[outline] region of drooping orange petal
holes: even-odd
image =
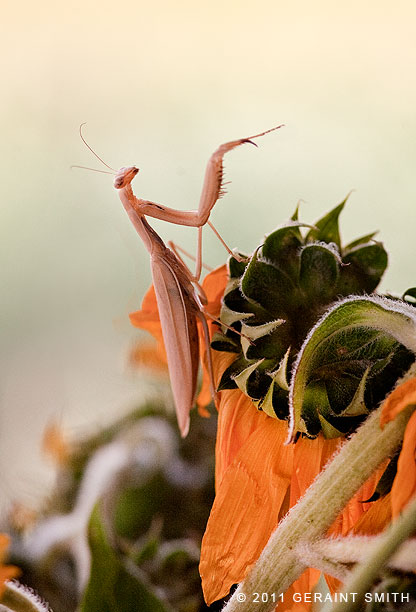
[[[166,374],[167,372],[167,361],[165,349],[160,342],[149,341],[145,341],[136,344],[132,349],[130,353],[129,360],[132,365],[147,368],[155,372]]]
[[[262,412],[258,411],[249,398],[238,389],[221,392],[217,429],[216,450],[216,458],[215,479],[217,488],[221,484],[224,474],[243,446],[257,429],[262,426],[263,422],[271,419]]]
[[[226,595],[233,584],[244,579],[250,567],[257,559],[278,522],[279,511],[290,483],[293,459],[293,446],[284,446],[287,433],[287,423],[272,419],[262,414],[257,414],[259,425],[242,447],[224,473],[219,485],[202,544],[200,570],[205,598],[208,604]],[[256,415],[256,410],[251,405],[251,409]]]
[[[392,514],[391,511],[391,492],[382,498],[372,503],[370,509],[365,512],[352,528],[351,533],[359,535],[376,535],[385,529],[390,522]]]
[[[224,265],[209,273],[204,279],[202,286],[207,297],[208,302],[204,309],[217,319],[220,314],[222,297],[226,286],[228,276],[227,267]],[[202,385],[196,401],[199,413],[204,416],[205,407],[212,401],[211,383],[208,365],[206,344],[202,326],[199,321],[198,327],[200,344],[200,354],[202,365]],[[221,353],[211,350],[214,379],[214,388],[217,387],[221,376],[223,372],[235,356],[228,354]],[[210,337],[219,329],[216,323],[206,316]]]
[[[316,439],[300,438],[295,445],[294,456],[294,468],[291,481],[290,506],[294,505],[312,483],[341,443],[341,439],[326,439],[320,434]]]
[[[221,306],[221,302],[228,279],[228,273],[226,265],[222,265],[211,272],[205,277],[202,283],[202,286],[208,299],[208,303],[205,309],[212,315],[218,317]]]
[[[397,468],[397,473],[393,483],[391,494],[392,508],[393,517],[396,517],[416,492],[416,463],[415,459],[416,453],[416,411],[410,418],[406,428],[403,441],[403,446],[399,458]]]
[[[146,293],[142,302],[142,306],[140,310],[132,313],[129,316],[131,322],[133,326],[149,331],[164,347],[162,332],[154,288],[153,284]]]
[[[380,422],[382,427],[387,423],[392,420],[403,410],[408,406],[414,404],[416,407],[416,378],[412,378],[399,386],[390,393],[384,402]]]
[[[367,513],[371,511],[374,521],[378,515],[377,510],[373,510],[374,506],[377,506],[382,500],[375,502],[369,502],[365,503],[373,494],[377,484],[387,466],[385,461],[360,488],[348,503],[342,512],[338,516],[328,531],[328,535],[335,536],[345,536],[352,533],[356,533],[355,528]],[[370,526],[370,523],[362,522],[363,530],[365,525]],[[365,534],[364,530],[359,532]],[[384,529],[381,526],[380,530]]]

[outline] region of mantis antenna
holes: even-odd
[[[117,170],[115,170],[106,163],[92,148],[87,142],[82,133],[82,129],[85,124],[86,126],[86,122],[85,122],[81,124],[80,123],[79,132],[80,136],[83,142],[86,146],[100,162],[104,165],[115,174]],[[106,171],[102,171],[100,172],[104,172]],[[79,167],[81,166],[76,166]],[[90,169],[92,168],[87,168]]]
[[[97,172],[102,173],[111,174],[115,174],[114,172],[106,171],[93,168],[80,165],[71,165],[70,168],[79,168]]]

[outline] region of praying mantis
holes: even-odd
[[[150,256],[151,271],[167,357],[168,369],[180,432],[183,438],[187,435],[189,429],[190,413],[195,400],[199,362],[199,344],[197,326],[197,319],[201,322],[205,340],[212,395],[216,396],[214,384],[207,317],[214,318],[203,309],[207,302],[206,296],[198,283],[202,267],[202,228],[206,223],[211,227],[229,253],[232,253],[210,221],[209,216],[217,200],[223,195],[223,158],[226,153],[247,142],[256,145],[253,140],[282,127],[281,125],[247,138],[243,138],[222,144],[210,157],[207,164],[198,210],[181,211],[135,197],[131,184],[139,169],[135,166],[123,167],[116,171],[109,166],[92,150],[83,137],[81,124],[80,134],[83,141],[96,157],[115,174],[114,186],[118,191],[121,202]],[[180,225],[198,228],[198,240],[195,275],[194,276],[175,250],[168,247],[147,221],[146,217],[151,217]]]

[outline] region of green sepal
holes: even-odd
[[[217,388],[217,391],[221,391],[231,389],[236,389],[237,385],[235,381],[235,376],[238,376],[243,370],[247,368],[249,364],[243,355],[240,355],[236,360],[232,362],[230,366],[223,372],[222,376]]]
[[[312,437],[317,436],[321,429],[321,423],[319,417],[320,414],[327,415],[331,410],[325,385],[322,381],[317,381],[315,382],[310,382],[305,389],[304,393],[302,411],[302,422],[305,426],[300,431],[307,434]]]
[[[274,388],[276,383],[273,381],[270,386],[266,394],[262,400],[258,404],[258,408],[262,410],[266,414],[271,417],[276,419],[278,418],[275,411],[273,404],[273,400]]]
[[[287,273],[272,265],[259,259],[257,250],[254,254],[242,277],[241,288],[244,297],[251,303],[259,305],[270,313],[268,318],[285,318],[284,314],[290,308],[294,306],[299,299],[298,292],[293,282]]]
[[[367,503],[375,501],[383,497],[388,494],[391,490],[393,483],[397,473],[397,465],[400,452],[397,452],[391,459],[379,480],[374,491],[372,495],[369,499],[363,501],[363,503]]]
[[[360,293],[370,293],[374,291],[378,285],[384,273],[388,263],[388,257],[382,243],[375,243],[360,245],[349,251],[343,258],[343,263],[337,288],[337,292],[344,295]]]
[[[247,378],[245,393],[253,400],[262,400],[267,393],[271,383],[270,371],[275,367],[275,361],[264,359],[257,363],[257,366],[250,374]]]
[[[333,439],[339,437],[343,435],[343,432],[338,429],[335,427],[327,420],[320,414],[319,413],[319,418],[322,432],[323,436],[327,439]]]
[[[378,232],[376,231],[375,231],[351,242],[343,248],[344,253],[346,253],[351,250],[360,245],[370,243]]]
[[[122,556],[112,548],[105,530],[104,523],[101,517],[100,504],[98,504],[92,513],[89,526],[89,541],[91,552],[91,570],[89,580],[80,605],[80,612],[135,612],[139,610],[143,612],[167,612],[169,608],[153,593],[149,586],[139,579],[137,573],[129,570],[129,560]]]
[[[242,335],[240,339],[241,347],[246,358],[251,359],[255,358],[259,355],[266,358],[268,357],[267,352],[267,346],[269,343],[272,353],[271,358],[275,355],[278,350],[278,345],[279,334],[274,333],[280,326],[286,322],[284,319],[276,319],[276,320],[258,325],[252,325],[242,322],[241,327],[241,331]]]
[[[323,302],[328,301],[333,298],[338,279],[340,259],[339,253],[328,245],[320,243],[313,243],[306,246],[302,249],[300,260],[300,264],[299,283],[301,288],[308,296],[312,300]]]
[[[281,360],[278,367],[275,371],[270,373],[272,377],[274,382],[277,383],[280,388],[286,391],[289,391],[289,387],[287,375],[288,363],[291,347],[289,346],[285,354]]]
[[[223,298],[223,308],[221,312],[221,317],[222,319],[222,314],[227,308],[230,312],[237,313],[234,317],[234,321],[241,320],[244,318],[252,317],[256,316],[256,320],[264,322],[270,319],[270,314],[258,304],[247,301],[242,294],[239,284],[238,285],[227,292],[228,286]],[[230,282],[234,283],[235,279]],[[249,315],[246,317],[243,315]]]
[[[243,370],[237,374],[233,376],[233,379],[239,389],[244,393],[250,397],[257,399],[261,398],[256,394],[253,396],[248,390],[249,378],[257,369],[264,360],[260,360],[250,364]]]
[[[379,297],[368,297],[356,298],[348,298],[332,307],[313,328],[304,343],[299,353],[293,369],[289,398],[291,419],[290,426],[290,437],[292,441],[297,431],[308,432],[303,414],[306,388],[320,369],[322,379],[322,367],[329,368],[331,353],[338,353],[341,359],[344,353],[351,356],[351,347],[346,344],[346,330],[356,344],[352,352],[357,359],[349,361],[350,378],[355,370],[358,374],[367,361],[366,368],[372,364],[371,355],[376,355],[379,360],[377,345],[378,340],[391,351],[392,338],[413,353],[416,353],[416,312],[414,308],[401,302]],[[368,333],[375,329],[381,334],[374,336],[368,344]],[[334,403],[328,393],[331,411],[334,411]],[[345,347],[341,353],[338,348],[338,342]],[[339,385],[339,377],[330,379]],[[368,361],[367,350],[370,355],[370,364]],[[362,348],[358,346],[362,337]],[[328,381],[326,385],[328,391]]]
[[[231,337],[226,335],[221,332],[215,332],[212,338],[211,343],[211,348],[218,351],[234,353],[239,353],[241,349],[238,341]]]
[[[345,410],[342,411],[341,416],[359,416],[363,415],[368,414],[368,410],[365,403],[365,388],[370,368],[369,366],[364,373],[357,388],[353,398],[350,403]]]
[[[241,312],[239,311],[230,309],[226,303],[224,303],[221,310],[221,321],[227,326],[232,326],[234,323],[241,322],[246,319],[250,319],[250,318],[254,317],[254,313]]]
[[[402,299],[406,301],[411,304],[416,304],[416,287],[414,287],[407,289],[403,294]],[[410,300],[405,298],[411,298]]]
[[[349,193],[344,200],[320,220],[314,224],[316,229],[311,229],[308,233],[305,240],[307,242],[312,242],[321,241],[329,243],[334,242],[340,250],[341,244],[339,228],[339,216],[344,207],[347,200],[350,194]]]
[[[228,262],[228,267],[229,275],[230,279],[236,278],[240,278],[244,272],[247,262],[245,261],[239,261],[230,255]],[[239,253],[240,256],[244,259],[248,257]]]
[[[261,250],[262,258],[271,262],[276,262],[285,261],[285,269],[293,278],[297,278],[299,271],[299,250],[303,244],[303,240],[299,228],[306,225],[298,222],[293,222],[276,230],[267,236]]]

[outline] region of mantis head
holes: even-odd
[[[122,167],[117,171],[114,181],[114,187],[117,189],[121,189],[125,187],[130,184],[133,179],[139,171],[139,169],[135,167]]]

